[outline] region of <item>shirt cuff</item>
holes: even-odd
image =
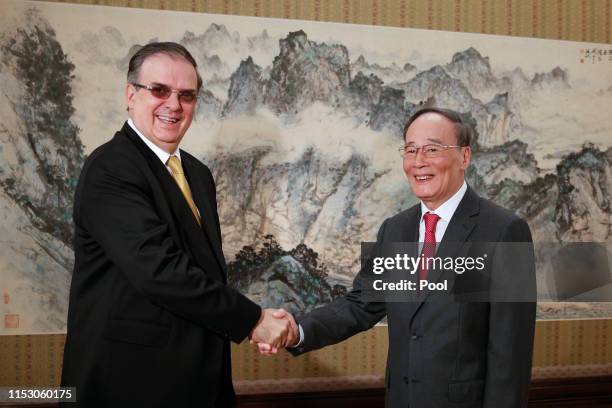
[[[298,324],[299,334],[299,342],[293,347],[291,348],[296,348],[301,347],[303,346],[305,337],[304,336],[304,332],[302,327],[301,324]]]

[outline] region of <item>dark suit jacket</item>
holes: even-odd
[[[208,168],[188,153],[181,151],[182,164],[203,222],[200,228],[169,171],[126,123],[113,139],[92,152],[84,165],[76,192],[74,210],[75,238],[75,263],[70,292],[67,335],[62,376],[62,386],[76,386],[79,406],[190,407],[230,407],[235,399],[231,377],[230,341],[241,342],[258,321],[262,309],[226,284],[226,266],[222,250],[214,181]]]
[[[389,345],[386,379],[388,408],[430,408],[461,407],[513,408],[526,406],[531,367],[535,320],[535,302],[462,302],[451,296],[438,295],[434,290],[424,294],[427,302],[368,302],[361,297],[366,288],[365,270],[361,270],[355,279],[352,290],[345,296],[299,319],[306,337],[303,346],[293,351],[297,354],[336,343],[371,327],[386,315],[388,319]],[[513,213],[477,196],[469,187],[449,224],[435,256],[454,255],[451,243],[466,243],[493,242],[532,242],[528,224]],[[379,229],[377,245],[392,242],[414,242],[418,240],[418,224],[421,216],[419,204],[386,220]],[[527,268],[516,272],[526,276],[535,286],[535,275],[533,261]]]

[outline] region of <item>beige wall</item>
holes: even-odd
[[[201,0],[54,0],[60,2],[104,5],[228,14],[378,25],[519,36],[605,43],[612,43],[612,0],[403,0]]]

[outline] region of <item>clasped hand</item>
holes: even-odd
[[[292,315],[283,309],[263,309],[260,319],[258,323],[253,330],[250,337],[251,343],[257,343],[258,348],[260,353],[266,355],[274,354],[281,348],[295,346],[299,341],[299,329]]]

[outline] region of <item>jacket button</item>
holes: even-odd
[[[406,375],[405,377],[404,375],[403,380],[405,383],[405,384],[409,384],[410,380]]]
[[[419,337],[417,334],[412,334],[411,338],[412,340],[416,340],[420,338]]]

